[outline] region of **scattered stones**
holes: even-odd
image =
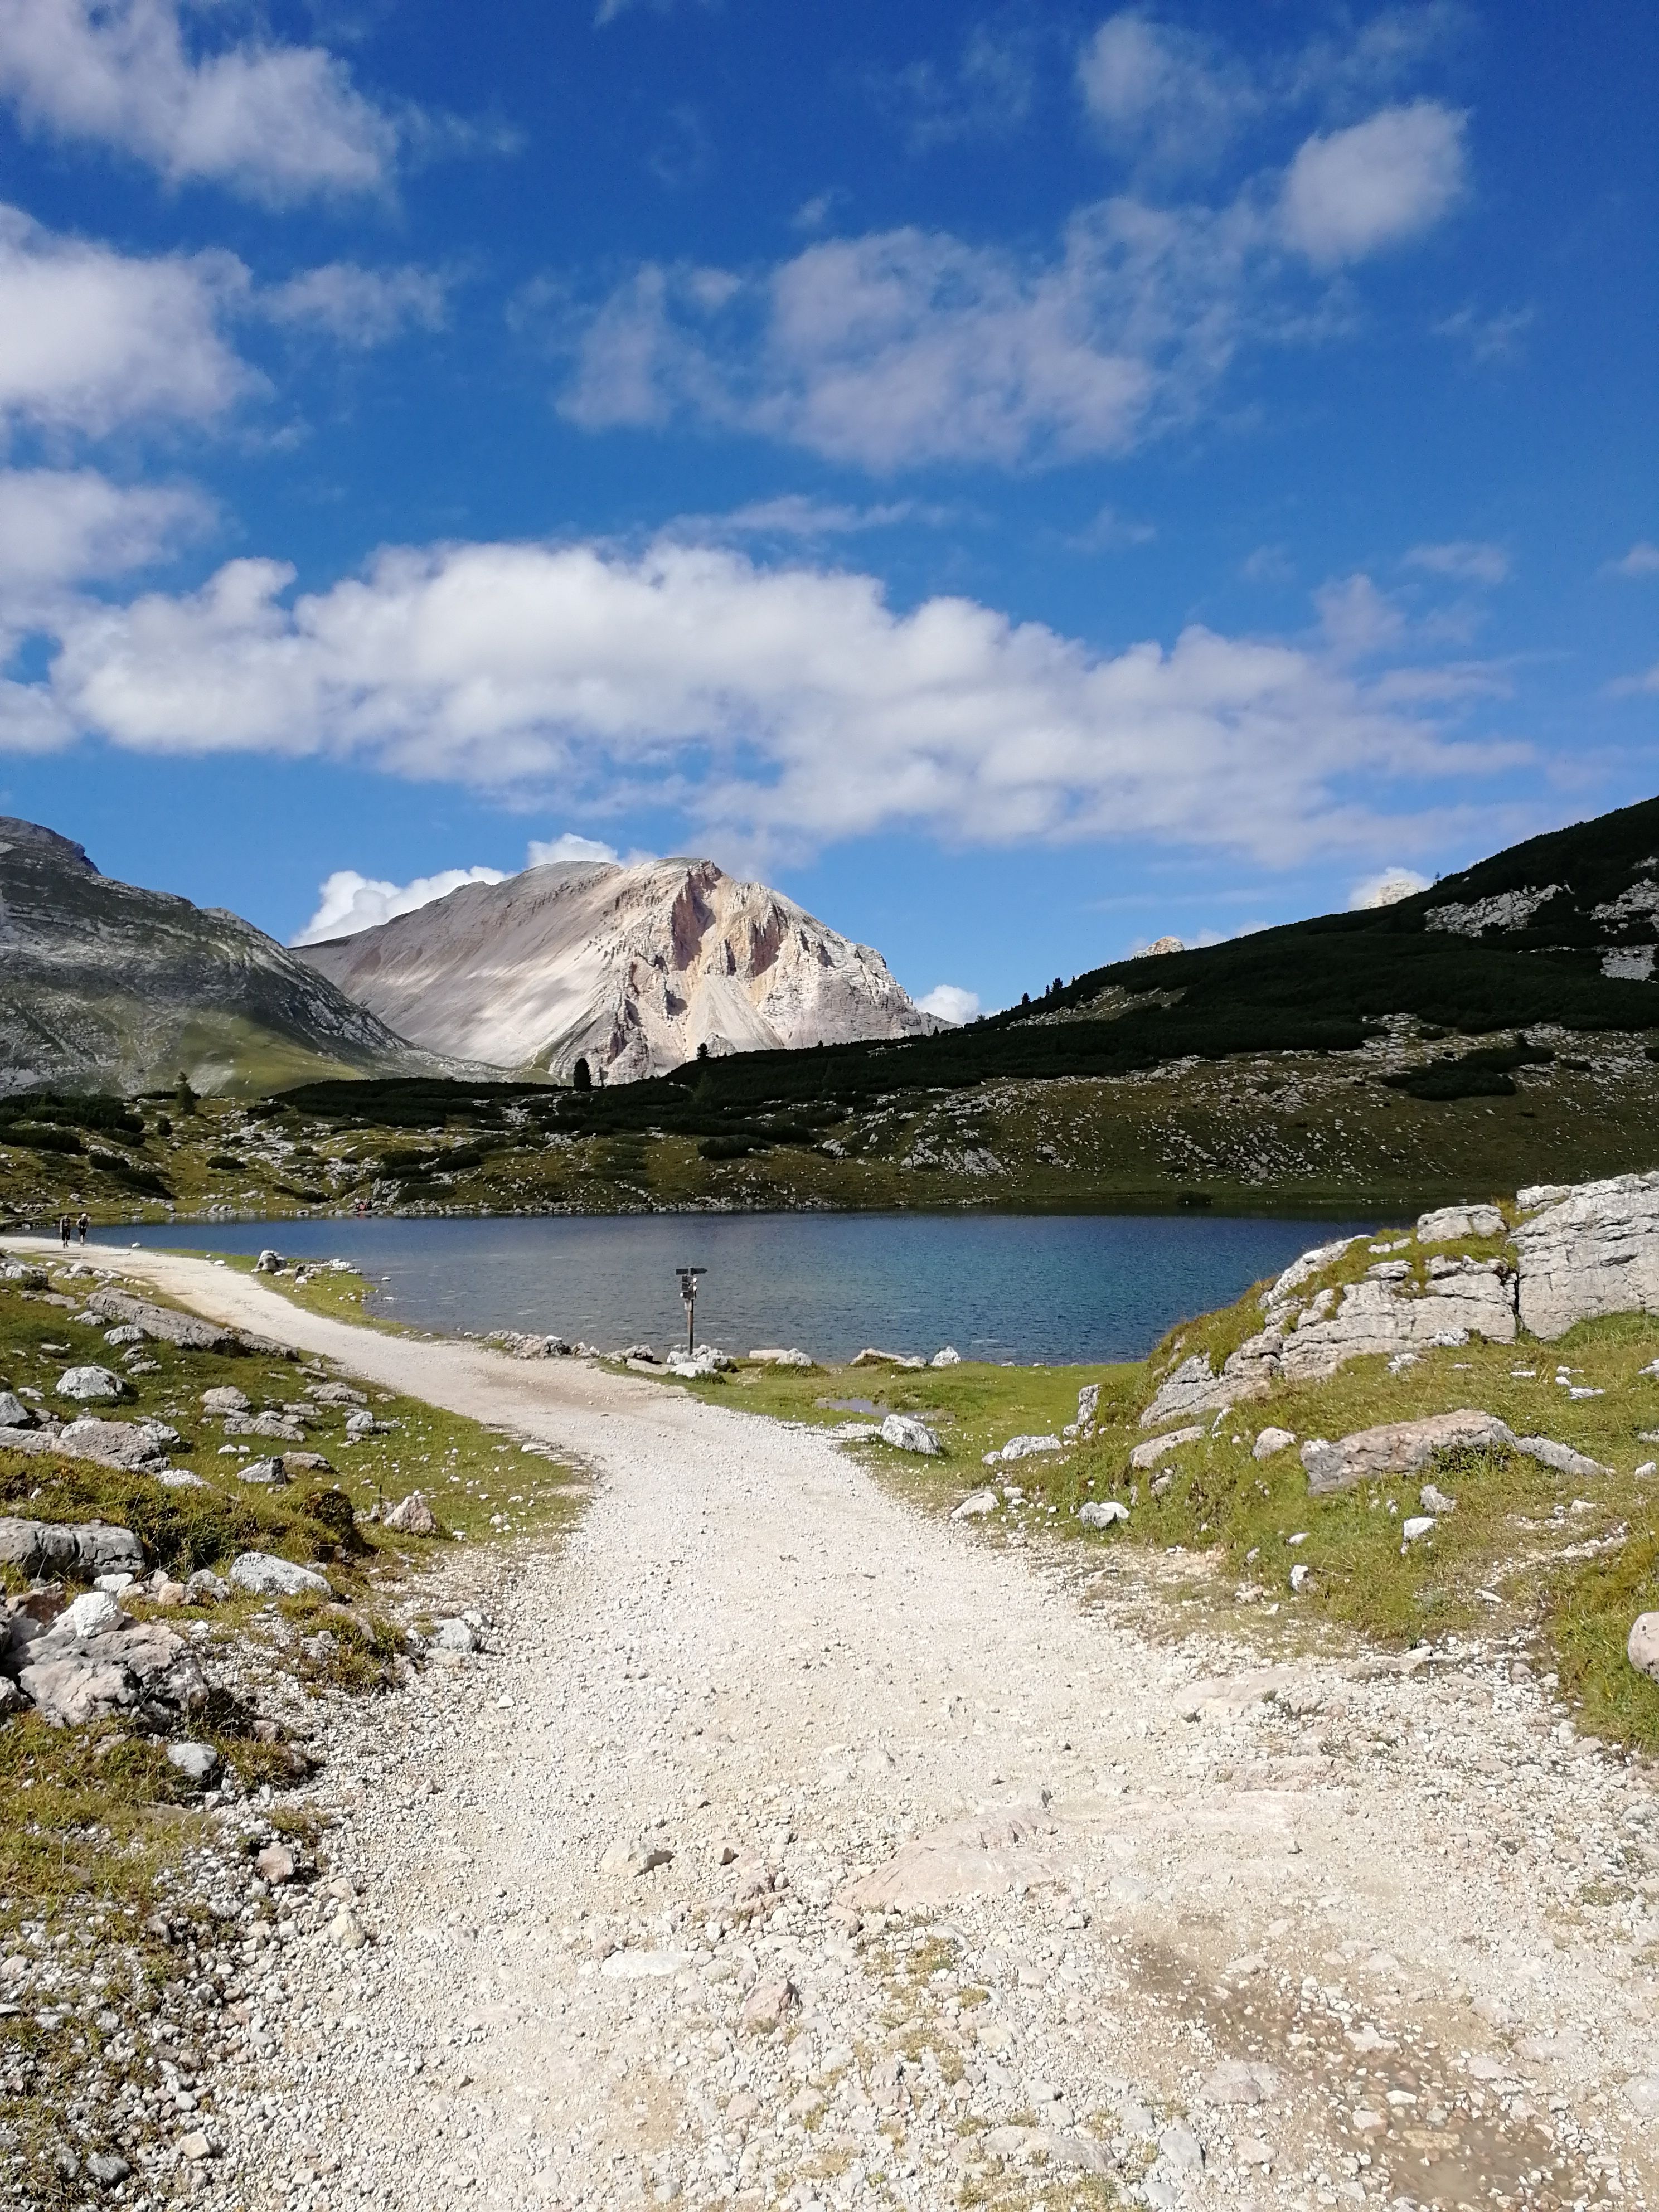
[[[440,1524],[425,1495],[418,1490],[410,1493],[397,1505],[386,1513],[381,1525],[394,1533],[420,1536],[433,1536],[440,1533]]]
[[[152,1304],[112,1288],[100,1288],[89,1294],[88,1308],[104,1320],[136,1326],[145,1338],[167,1342],[185,1349],[210,1352],[234,1352],[243,1350],[250,1340],[241,1339],[235,1331],[194,1316]],[[290,1356],[284,1348],[273,1346],[269,1348],[282,1358]]]
[[[1259,1462],[1265,1462],[1297,1443],[1295,1433],[1279,1427],[1268,1425],[1258,1433],[1253,1449],[1253,1457]]]
[[[763,1348],[750,1351],[749,1359],[754,1363],[803,1370],[810,1370],[816,1364],[810,1355],[797,1348]]]
[[[294,1596],[310,1594],[326,1596],[332,1594],[326,1577],[314,1571],[275,1555],[251,1550],[237,1556],[229,1567],[228,1578],[232,1587],[257,1595]]]
[[[940,1448],[936,1432],[923,1421],[915,1417],[899,1413],[890,1413],[883,1420],[879,1432],[881,1441],[895,1448],[927,1455],[938,1455]]]
[[[187,1578],[184,1586],[186,1602],[197,1606],[222,1603],[232,1595],[231,1584],[208,1568],[194,1571]]]
[[[58,1395],[82,1402],[116,1401],[130,1393],[130,1385],[122,1378],[106,1368],[89,1364],[69,1368],[60,1376],[56,1388]]]

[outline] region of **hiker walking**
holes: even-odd
[[[71,1218],[67,1213],[60,1214],[58,1225],[61,1246],[66,1249],[70,1248],[71,1241]]]
[[[76,1226],[80,1246],[84,1249],[90,1226],[89,1215],[83,1210],[79,1215]]]

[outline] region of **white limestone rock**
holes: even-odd
[[[898,1413],[889,1413],[883,1421],[879,1431],[881,1440],[893,1448],[931,1456],[939,1455],[940,1448],[937,1434],[925,1422],[914,1417]]]
[[[1513,1238],[1520,1256],[1520,1319],[1531,1334],[1551,1341],[1561,1336],[1578,1320],[1620,1312],[1659,1313],[1659,1172],[1621,1176],[1575,1187],[1564,1195],[1536,1189],[1521,1194],[1542,1207],[1516,1228]]]
[[[1517,1441],[1506,1424],[1490,1413],[1466,1408],[1415,1420],[1389,1424],[1352,1433],[1335,1442],[1316,1437],[1301,1446],[1300,1458],[1308,1475],[1310,1494],[1322,1495],[1346,1490],[1359,1481],[1413,1474],[1426,1465],[1437,1451],[1454,1447],[1513,1448]]]
[[[1504,1236],[1505,1224],[1500,1209],[1489,1204],[1476,1204],[1441,1208],[1424,1213],[1416,1221],[1416,1237],[1420,1243],[1443,1243],[1473,1238],[1488,1238]]]
[[[1253,1447],[1253,1458],[1259,1462],[1264,1462],[1296,1443],[1295,1433],[1281,1427],[1268,1425],[1258,1433]]]
[[[1201,1425],[1192,1425],[1168,1432],[1134,1447],[1130,1453],[1130,1466],[1138,1470],[1146,1470],[1155,1467],[1171,1452],[1188,1444],[1202,1440],[1206,1431]]]

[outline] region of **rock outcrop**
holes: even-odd
[[[0,957],[7,983],[0,1010],[0,1093],[40,1087],[131,1093],[173,1081],[182,1067],[199,1091],[221,1091],[355,1073],[410,1074],[449,1072],[252,925],[222,908],[201,909],[182,897],[137,888],[101,875],[79,845],[37,823],[0,817]]]
[[[922,1035],[941,1025],[913,1004],[876,951],[840,936],[779,892],[730,877],[707,860],[667,860],[635,866],[567,862],[534,868],[498,884],[470,884],[410,914],[348,938],[296,948],[296,956],[408,1037],[429,1048],[568,1081],[580,1059],[596,1081],[630,1081],[677,1066],[706,1047],[710,1054]]]
[[[1562,1189],[1522,1190],[1517,1203],[1533,1216],[1518,1225],[1513,1239],[1520,1258],[1520,1319],[1528,1332],[1548,1341],[1559,1338],[1579,1319],[1630,1310],[1659,1314],[1659,1174],[1626,1176]]]

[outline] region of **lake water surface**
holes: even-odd
[[[1371,1223],[1204,1215],[773,1214],[441,1219],[367,1218],[199,1224],[95,1231],[95,1242],[253,1253],[269,1243],[289,1256],[348,1258],[377,1285],[387,1315],[441,1331],[513,1329],[553,1333],[611,1348],[638,1340],[665,1350],[684,1334],[675,1271],[682,1264],[704,1267],[697,1311],[697,1337],[739,1353],[763,1346],[799,1346],[823,1361],[844,1359],[866,1345],[928,1355],[949,1342],[967,1358],[1058,1363],[1140,1358],[1173,1322],[1227,1303],[1311,1245],[1370,1228]]]

